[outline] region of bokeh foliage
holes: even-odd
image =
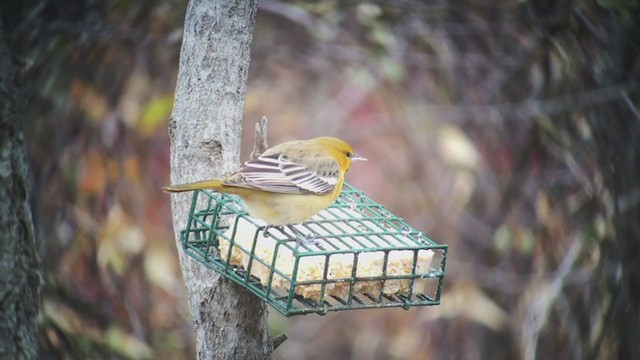
[[[443,305],[434,308],[370,311],[286,320],[272,314],[274,332],[286,331],[290,337],[276,352],[276,358],[320,359],[333,358],[417,359],[428,358],[606,358],[638,356],[639,250],[637,221],[640,138],[639,39],[638,3],[634,1],[370,1],[260,1],[246,104],[244,160],[251,149],[253,124],[263,115],[270,117],[270,142],[338,134],[371,160],[353,167],[349,181],[429,236],[451,246]],[[193,339],[171,231],[168,197],[158,190],[168,182],[168,143],[166,125],[171,110],[186,2],[177,0],[61,1],[31,0],[3,6],[17,59],[24,64],[24,84],[29,97],[27,135],[33,172],[33,206],[40,251],[48,273],[43,295],[41,350],[43,357],[193,358]]]

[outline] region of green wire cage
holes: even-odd
[[[295,226],[295,233],[287,228],[273,228],[248,216],[237,196],[198,190],[194,192],[187,227],[181,231],[181,240],[185,253],[251,291],[285,316],[313,313],[324,314],[330,311],[371,308],[439,305],[445,271],[447,246],[436,243],[351,186],[345,183],[342,193],[334,204],[304,223]],[[301,235],[308,239],[301,242]]]

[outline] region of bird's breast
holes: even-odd
[[[307,220],[327,207],[335,200],[335,196],[327,195],[313,195],[281,194],[258,192],[260,193],[249,194],[241,196],[251,216],[265,221],[271,225],[278,226],[301,223]]]

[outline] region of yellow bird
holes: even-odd
[[[246,205],[248,211],[251,216],[265,221],[268,225],[277,227],[302,223],[333,203],[342,190],[345,175],[354,160],[365,160],[367,159],[355,153],[352,147],[341,139],[330,137],[320,137],[315,139],[290,141],[275,146],[267,150],[256,159],[248,161],[233,174],[228,177],[165,187],[163,189],[169,192],[180,192],[201,189],[209,189],[219,192],[238,195]]]

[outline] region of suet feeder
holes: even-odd
[[[404,220],[393,215],[350,185],[345,184],[341,194],[335,203],[303,224],[295,225],[296,233],[287,228],[270,227],[248,216],[237,196],[198,190],[194,192],[187,226],[180,234],[185,253],[251,291],[285,316],[313,313],[324,314],[331,311],[371,308],[400,307],[407,309],[414,306],[439,305],[445,271],[447,246],[437,244],[421,232],[409,226]],[[309,239],[300,242],[301,234]]]

